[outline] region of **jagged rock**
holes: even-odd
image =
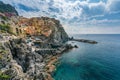
[[[26,44],[21,41],[23,40],[14,40],[6,43],[4,43],[4,47],[6,47],[2,49],[7,49],[8,51],[5,55],[5,53],[3,54],[1,59],[0,60],[0,71],[2,71],[2,73],[10,76],[9,79],[16,80],[34,80],[32,79],[37,80],[44,80],[42,76],[42,74],[45,64],[43,61],[43,59],[41,55],[37,53],[33,53],[29,50],[27,45]],[[19,43],[19,47],[18,45]]]
[[[7,47],[9,46],[6,47],[6,44],[3,43],[2,47],[3,46],[5,51],[2,53],[0,53],[1,56],[0,61],[0,70],[2,73],[3,74],[8,76],[8,79],[10,79],[14,80],[19,79],[19,80],[25,78],[24,75],[22,67],[13,59],[13,56],[10,50],[11,49]],[[4,79],[4,78],[0,78],[1,79],[5,80]]]
[[[73,47],[78,48],[78,46],[76,45]]]

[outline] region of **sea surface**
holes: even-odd
[[[108,34],[110,35],[102,34],[93,34],[95,35],[90,34],[88,35],[73,35],[75,38],[84,39],[94,40],[98,42],[98,44],[92,44],[76,42],[70,42],[68,43],[72,43],[74,46],[75,44],[79,46],[79,48],[77,48],[65,53],[61,56],[59,60],[60,64],[58,64],[56,70],[53,75],[54,80],[120,80],[120,34]]]

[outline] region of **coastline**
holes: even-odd
[[[47,73],[46,76],[48,77],[45,77],[45,80],[54,80],[51,74],[56,70],[55,62],[56,64],[58,60],[61,55],[65,53],[63,52],[66,52],[73,49],[73,48],[77,48],[71,45],[65,45],[68,47],[64,48],[62,49],[64,50],[59,51],[61,52],[55,55],[56,56],[51,56],[46,63],[45,68],[45,72]]]
[[[45,67],[45,71],[47,74],[46,73],[47,77],[45,77],[45,80],[53,80],[51,73],[54,71],[55,71],[56,67],[54,64],[55,63],[58,61],[59,55],[55,55],[57,56],[52,56],[49,60]]]

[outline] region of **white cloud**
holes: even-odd
[[[106,6],[107,11],[111,12],[114,11],[112,12],[116,11],[120,11],[120,7],[119,3],[120,5],[120,0],[108,0]]]
[[[27,17],[44,16],[54,17],[61,20],[64,24],[70,24],[70,26],[83,26],[94,25],[92,26],[99,24],[108,24],[109,27],[109,23],[120,23],[120,21],[119,17],[113,20],[111,19],[107,19],[106,15],[115,14],[116,14],[120,13],[120,8],[119,3],[120,5],[120,0],[101,0],[98,2],[94,2],[93,4],[92,0],[1,0],[5,3],[8,3],[14,5],[19,13],[21,15]],[[27,11],[22,8],[20,8],[19,4],[21,4],[34,9],[37,9],[37,11]],[[52,10],[49,9],[51,8]],[[53,11],[56,10],[58,11]]]
[[[100,8],[99,6],[105,7],[105,3],[101,1],[97,3],[91,3],[89,4],[89,8],[99,7]]]
[[[9,3],[15,6],[19,13],[20,12],[24,10],[20,8],[19,5],[20,4],[22,4],[26,6],[31,8],[38,9],[38,12],[35,12],[37,13],[36,14],[37,17],[38,13],[39,11],[40,12],[44,12],[45,15],[47,13],[55,15],[59,15],[59,17],[63,17],[69,19],[71,19],[75,17],[84,18],[85,16],[88,17],[94,16],[101,15],[105,13],[105,10],[111,12],[111,11],[113,7],[118,2],[120,2],[120,0],[108,0],[107,3],[106,3],[102,1],[95,3],[91,3],[90,0],[86,0],[82,1],[78,0],[72,1],[74,0],[4,0],[5,3]],[[59,9],[60,12],[58,13],[53,13],[49,12],[49,8],[52,7]],[[25,10],[24,12],[20,13],[20,15],[22,15],[26,14]],[[32,17],[32,15],[27,15],[30,16]],[[31,13],[33,13],[32,10]],[[88,14],[92,13],[91,14],[91,15]]]

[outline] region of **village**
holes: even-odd
[[[9,30],[3,29],[0,30],[0,40],[1,40],[0,42],[6,42],[10,40],[17,39],[23,39],[27,44],[30,48],[30,49],[33,53],[35,51],[39,52],[39,53],[44,55],[44,53],[51,54],[61,53],[62,50],[63,52],[66,48],[65,46],[66,44],[63,46],[62,42],[61,45],[59,42],[59,44],[57,43],[58,41],[55,42],[58,44],[56,44],[50,41],[51,38],[50,38],[54,30],[53,28],[58,25],[59,26],[61,26],[57,24],[61,23],[59,21],[54,19],[55,18],[40,17],[42,18],[33,18],[35,17],[28,19],[30,18],[26,18],[21,16],[15,16],[14,14],[10,13],[6,15],[7,14],[0,13],[0,22],[1,26],[5,25],[9,26]],[[7,19],[4,19],[5,18]]]

